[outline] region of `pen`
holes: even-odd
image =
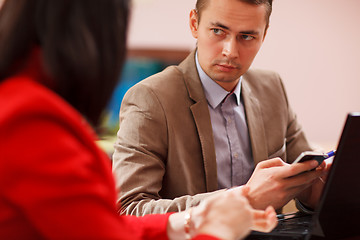
[[[326,158],[329,158],[335,155],[336,154],[336,150],[333,150],[331,151],[327,153],[326,153],[328,157]]]
[[[333,151],[329,151],[327,154],[326,152],[327,158],[325,158],[325,159],[329,158],[333,156],[335,156],[336,152],[336,150],[331,150]],[[320,181],[324,184],[325,184],[325,181],[320,177],[319,176]]]

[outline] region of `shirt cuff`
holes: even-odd
[[[315,212],[314,210],[307,207],[303,204],[296,198],[295,199],[295,204],[298,210],[304,213],[309,214],[314,214]]]

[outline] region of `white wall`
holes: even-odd
[[[133,0],[132,20],[130,25],[129,38],[129,47],[138,47],[173,48],[192,49],[195,45],[195,40],[192,38],[188,23],[190,10],[195,6],[195,0]]]
[[[298,116],[310,140],[322,145],[326,148],[336,145],[344,123],[346,113],[350,111],[360,111],[360,13],[360,0],[303,0],[299,1],[291,0],[275,0],[269,35],[254,63],[255,67],[274,69],[280,73],[284,79],[290,101]]]
[[[258,68],[272,69],[280,73],[284,81],[288,94],[290,102],[311,141],[323,147],[327,150],[331,147],[335,147],[342,129],[346,114],[350,111],[360,111],[360,13],[360,0],[274,0],[273,12],[267,37],[263,46],[254,62],[253,67]],[[193,49],[195,42],[191,35],[188,25],[188,16],[196,1],[192,0],[135,0],[130,27],[129,47],[144,47]]]

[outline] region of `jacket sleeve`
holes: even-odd
[[[163,179],[166,169],[166,163],[168,155],[168,129],[166,116],[162,105],[153,90],[145,85],[139,84],[129,90],[123,99],[120,112],[120,124],[116,142],[114,146],[115,150],[113,157],[113,171],[116,181],[116,188],[118,193],[117,206],[119,213],[123,214],[142,215],[153,213],[175,212],[183,210],[189,207],[198,205],[201,200],[213,193],[206,193],[198,194],[193,196],[187,195],[172,199],[163,199],[160,192],[163,187]]]

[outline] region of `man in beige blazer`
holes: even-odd
[[[201,200],[220,191],[218,174],[223,170],[217,164],[217,154],[222,151],[215,147],[216,132],[209,112],[210,106],[199,71],[202,71],[225,90],[231,94],[237,86],[241,87],[241,104],[244,109],[246,124],[245,129],[249,137],[251,169],[245,183],[250,187],[249,200],[253,207],[263,209],[270,204],[278,210],[295,196],[312,208],[319,197],[313,191],[320,186],[316,179],[325,173],[323,166],[314,171],[298,174],[318,166],[313,162],[291,165],[284,162],[291,162],[302,152],[311,148],[290,106],[281,79],[277,73],[258,70],[248,70],[265,37],[271,10],[271,0],[258,5],[238,0],[207,0],[207,5],[197,5],[197,9],[190,12],[190,26],[193,36],[198,40],[196,49],[178,66],[172,66],[138,83],[127,92],[123,100],[120,112],[120,126],[113,156],[113,167],[118,193],[118,210],[122,213],[138,215],[179,211],[198,205]],[[237,160],[231,159],[233,165]]]

